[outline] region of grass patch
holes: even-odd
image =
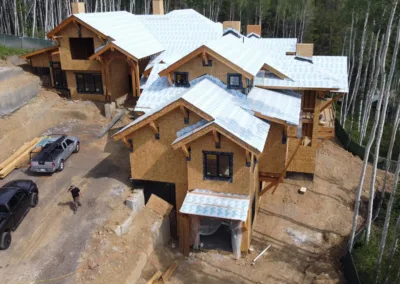
[[[0,58],[4,60],[9,56],[15,55],[19,55],[30,52],[28,51],[30,50],[18,48],[13,48],[2,45],[0,45]]]
[[[365,239],[365,234],[355,245],[353,251],[354,262],[357,268],[361,282],[364,283],[374,283],[374,272],[381,239],[382,232],[386,213],[387,204],[389,197],[388,193],[378,217],[372,225],[370,242],[366,246]],[[379,283],[383,283],[389,270],[389,255],[395,235],[394,237],[395,224],[400,213],[400,202],[397,195],[392,209],[390,225],[384,253],[380,270]],[[394,283],[400,266],[400,253],[396,251],[392,264],[392,268],[389,275],[389,279],[388,283]]]

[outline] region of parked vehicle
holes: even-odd
[[[78,138],[73,136],[59,135],[54,135],[56,136],[51,136],[50,140],[46,143],[41,152],[32,158],[31,161],[30,170],[34,172],[43,173],[53,173],[56,171],[62,171],[65,166],[65,162],[71,154],[79,152],[80,148],[80,143]]]
[[[32,180],[16,180],[8,183],[0,188],[0,249],[3,250],[7,249],[11,243],[11,232],[16,230],[16,229],[22,221],[31,208],[36,206],[38,204],[39,198],[37,185]]]

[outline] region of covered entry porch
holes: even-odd
[[[247,229],[246,222],[248,219],[250,200],[249,195],[244,195],[214,192],[209,190],[197,189],[188,192],[180,210],[182,237],[180,241],[180,245],[184,255],[188,255],[191,248],[198,249],[202,246],[206,249],[222,249],[231,247],[231,250],[235,258],[240,259],[243,234]],[[203,242],[208,242],[205,244],[201,245]]]

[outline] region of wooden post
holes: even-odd
[[[184,256],[189,256],[190,250],[190,219],[188,215],[184,214],[179,214],[180,224],[180,229],[179,244],[181,251],[182,252]]]
[[[139,71],[140,73],[139,68],[139,63],[137,62],[135,62],[136,68],[135,73],[136,83],[137,95],[139,98],[140,94],[140,84]]]

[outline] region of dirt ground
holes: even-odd
[[[34,283],[38,280],[42,283],[75,283],[73,276],[81,260],[82,253],[89,244],[94,230],[105,222],[115,205],[123,201],[122,191],[129,185],[129,161],[126,156],[127,150],[122,143],[117,143],[112,140],[111,135],[115,130],[98,140],[97,135],[106,123],[97,106],[90,102],[71,102],[65,101],[50,91],[43,90],[37,98],[4,120],[0,119],[0,130],[7,135],[19,129],[20,135],[10,144],[0,142],[3,150],[11,151],[33,136],[54,133],[65,133],[78,136],[81,142],[81,151],[71,156],[66,162],[64,171],[45,176],[33,174],[24,168],[13,172],[6,178],[0,181],[0,186],[11,180],[18,179],[32,179],[38,184],[40,200],[38,206],[30,211],[19,227],[12,235],[13,240],[10,248],[5,251],[0,251],[0,283]],[[82,206],[75,216],[71,208],[71,197],[67,190],[71,183],[77,186],[83,191]],[[36,128],[25,131],[24,126],[33,121],[37,124]],[[43,116],[44,111],[49,111],[53,116]],[[116,129],[124,124],[120,122]]]

